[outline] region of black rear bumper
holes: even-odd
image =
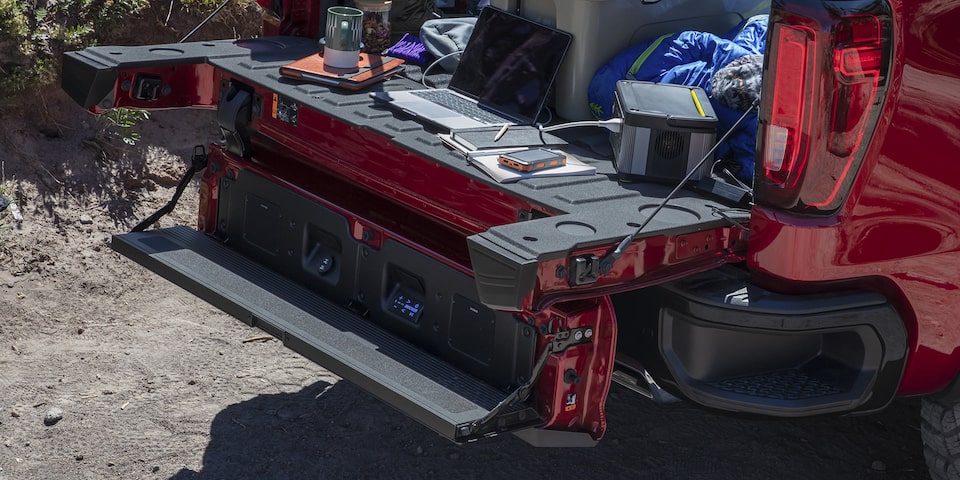
[[[619,354],[640,361],[663,388],[706,406],[725,410],[788,417],[845,412],[865,412],[884,408],[894,396],[903,371],[908,344],[906,331],[894,307],[880,294],[861,291],[845,291],[806,295],[781,295],[750,284],[748,272],[732,267],[725,267],[659,286],[615,297],[620,334]]]

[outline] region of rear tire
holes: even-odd
[[[932,480],[960,480],[960,403],[926,397],[922,399],[921,418],[921,436],[924,447],[924,455]]]

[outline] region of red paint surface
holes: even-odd
[[[604,406],[611,384],[616,344],[616,324],[612,304],[607,296],[594,299],[563,304],[534,316],[537,328],[551,323],[563,329],[590,327],[593,333],[592,342],[571,347],[565,351],[551,355],[540,377],[531,404],[537,408],[547,427],[563,430],[588,432],[596,440],[601,439],[606,429]],[[573,370],[579,378],[579,383],[568,383],[563,380],[566,370]],[[538,354],[544,349],[551,336],[540,338]],[[571,393],[577,401],[570,405]]]
[[[898,308],[907,325],[911,341],[907,365],[899,394],[920,394],[939,390],[955,376],[960,366],[960,326],[955,313],[960,310],[960,237],[960,161],[960,38],[949,30],[960,23],[960,3],[941,0],[919,2],[891,1],[894,14],[893,68],[889,80],[889,91],[873,139],[847,201],[835,215],[821,219],[801,218],[758,207],[752,213],[748,266],[762,274],[766,284],[779,290],[797,291],[821,287],[825,282],[842,281],[861,285],[883,292]]]
[[[184,64],[165,67],[139,67],[135,69],[122,69],[118,71],[117,80],[114,91],[113,106],[140,109],[154,109],[187,107],[216,108],[220,86],[214,83],[214,67],[207,64]],[[141,76],[161,79],[160,96],[154,100],[142,100],[133,97],[136,81]],[[97,107],[91,107],[95,113],[101,113],[106,110]]]

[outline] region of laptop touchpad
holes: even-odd
[[[417,113],[417,115],[425,117],[434,118],[457,117],[462,115],[449,109],[431,102],[423,101],[417,103],[415,108]]]

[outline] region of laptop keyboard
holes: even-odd
[[[446,90],[439,89],[435,90],[412,91],[413,94],[479,121],[493,124],[506,123],[508,120],[494,113],[479,107],[476,103],[454,94]]]

